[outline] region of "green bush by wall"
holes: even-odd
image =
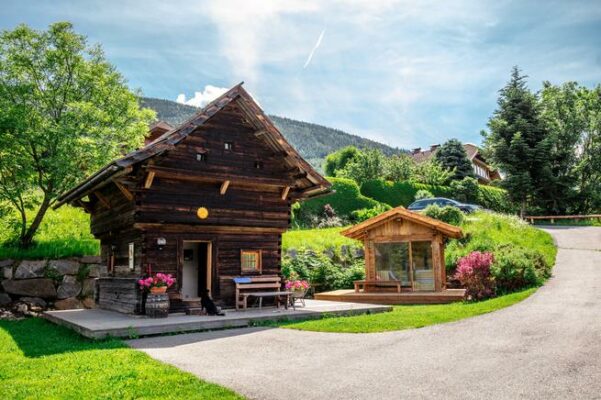
[[[379,205],[379,202],[361,194],[358,186],[353,180],[342,178],[334,178],[330,177],[326,179],[332,183],[332,189],[336,193],[300,202],[300,205],[294,208],[294,219],[299,222],[306,221],[309,215],[323,215],[324,205],[328,204],[333,208],[337,215],[342,218],[350,219],[353,211],[363,209],[370,209]]]
[[[420,190],[427,190],[437,197],[455,198],[454,191],[450,187],[444,186],[436,186],[417,183],[406,181],[397,182],[385,181],[381,179],[376,179],[365,182],[361,187],[361,194],[378,201],[389,205],[393,207],[402,206],[406,207],[414,201],[416,193]],[[506,191],[502,189],[483,185],[478,185],[478,194],[476,203],[485,208],[500,212],[511,212],[513,209],[507,195]]]
[[[406,207],[414,201],[416,193],[420,190],[426,190],[438,197],[448,197],[452,198],[452,191],[449,187],[428,185],[406,181],[391,182],[380,179],[376,179],[365,182],[361,188],[361,193],[366,196],[381,202],[388,204],[393,207],[402,206]]]

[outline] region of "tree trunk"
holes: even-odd
[[[37,213],[34,219],[24,235],[21,235],[20,240],[20,248],[27,248],[31,246],[33,242],[33,238],[39,227],[50,205],[50,199],[48,195],[45,195],[43,200]]]
[[[520,210],[520,218],[523,219],[524,219],[526,207],[526,201],[524,200],[522,200]]]

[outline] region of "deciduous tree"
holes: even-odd
[[[72,25],[64,22],[52,24],[47,31],[36,31],[24,25],[0,34],[0,202],[10,205],[19,215],[18,239],[21,246],[29,246],[46,212],[60,194],[110,160],[140,145],[154,114],[151,110],[140,110],[136,97],[128,88],[124,79],[106,59],[100,47],[88,45],[86,38],[74,32]],[[32,211],[34,216],[30,222],[28,216]]]

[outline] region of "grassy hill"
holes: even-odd
[[[359,148],[378,148],[387,156],[405,151],[393,147],[335,129],[316,124],[271,115],[269,116],[289,142],[298,150],[301,155],[317,168],[321,167],[322,161],[328,154],[346,146],[353,145]],[[153,98],[141,98],[142,106],[155,110],[159,120],[165,121],[174,126],[182,123],[199,109],[195,107],[181,104],[168,100]]]

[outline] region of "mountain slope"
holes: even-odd
[[[270,115],[272,120],[285,137],[301,155],[319,169],[323,159],[328,154],[343,147],[351,145],[361,148],[377,148],[387,155],[396,154],[405,151],[358,136],[347,133],[343,131],[311,123]],[[141,106],[156,110],[158,119],[166,122],[173,126],[179,125],[199,110],[195,107],[181,104],[169,100],[141,97]]]

